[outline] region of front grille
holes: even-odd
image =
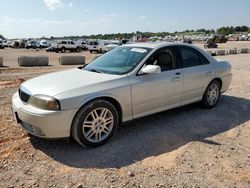
[[[20,99],[24,102],[28,102],[28,101],[30,97],[31,96],[20,89],[19,90],[19,95]]]
[[[26,124],[28,123],[21,122],[21,126],[26,130],[29,132],[34,133],[34,131],[32,125]]]
[[[31,125],[21,121],[20,123],[23,128],[28,132],[33,135],[38,136],[44,137],[45,135],[45,134],[39,127],[35,127]]]

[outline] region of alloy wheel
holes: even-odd
[[[98,108],[93,110],[88,114],[84,120],[82,129],[84,137],[89,141],[95,143],[100,142],[107,138],[111,132],[114,125],[114,119],[113,115],[109,109],[102,107],[103,108]]]

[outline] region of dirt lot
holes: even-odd
[[[231,87],[222,97],[217,107],[211,110],[206,110],[195,104],[163,112],[128,123],[120,127],[115,137],[107,144],[99,148],[87,149],[81,147],[73,141],[62,140],[58,141],[48,141],[29,136],[14,122],[10,109],[12,96],[22,81],[44,73],[70,68],[66,66],[59,66],[57,59],[61,54],[49,53],[50,63],[54,66],[38,68],[17,68],[16,58],[20,55],[35,54],[46,54],[46,52],[34,51],[5,49],[0,51],[0,56],[4,56],[4,64],[9,67],[0,68],[0,119],[0,187],[124,187],[250,187],[250,54],[232,55],[216,57],[215,58],[229,60],[233,68],[233,79]],[[249,43],[235,43],[236,47],[244,45],[250,47]],[[88,60],[92,58],[90,54],[84,52]],[[222,47],[231,49],[230,43]]]

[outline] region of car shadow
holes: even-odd
[[[96,148],[83,148],[74,142],[60,141],[50,141],[39,139],[35,137],[30,137],[31,144],[37,149],[43,152],[53,159],[68,166],[80,168],[117,168],[129,165],[137,161],[139,161],[151,156],[155,156],[175,150],[184,145],[192,141],[200,141],[210,145],[219,145],[221,144],[209,140],[208,137],[216,135],[231,129],[249,120],[250,118],[250,100],[225,95],[221,97],[219,104],[215,108],[208,110],[201,108],[200,105],[194,104],[152,115],[128,123],[120,127],[112,140],[103,146]]]

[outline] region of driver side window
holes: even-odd
[[[163,48],[165,49],[161,49],[151,56],[146,64],[149,65],[157,65],[161,67],[161,72],[171,70],[175,68],[175,64],[173,51],[169,48]]]

